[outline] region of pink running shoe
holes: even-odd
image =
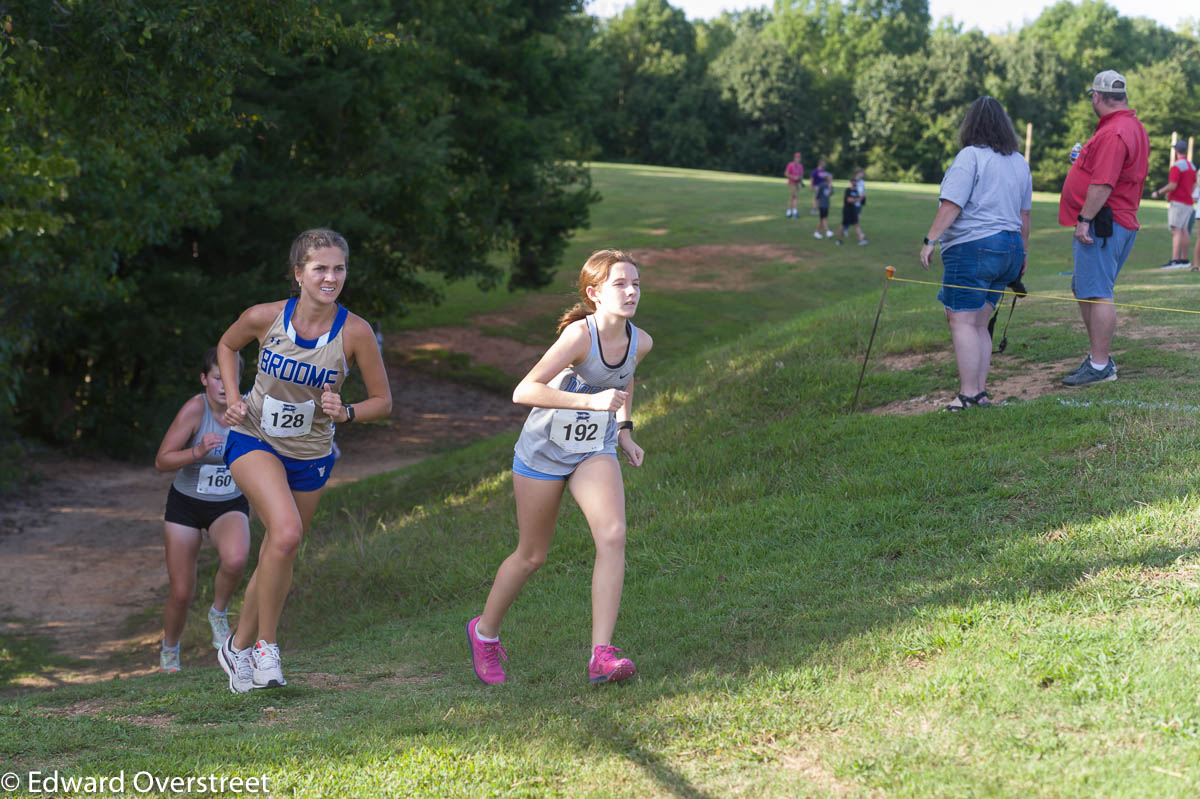
[[[616,657],[620,649],[610,645],[595,646],[589,665],[589,679],[592,684],[621,681],[633,676],[637,672],[633,663],[630,659]]]
[[[492,685],[506,682],[506,675],[500,660],[507,660],[506,652],[499,642],[490,642],[480,641],[476,633],[476,627],[481,617],[476,617],[467,623],[466,632],[471,652],[474,670],[479,679],[485,684]]]

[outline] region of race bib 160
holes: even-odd
[[[205,464],[200,467],[196,490],[199,495],[226,495],[238,491],[237,487],[227,467],[222,465]]]

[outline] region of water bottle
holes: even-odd
[[[1071,149],[1069,157],[1071,164],[1074,164],[1080,153],[1082,149],[1082,144],[1077,141]]]

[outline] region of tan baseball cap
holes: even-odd
[[[1089,95],[1096,92],[1115,93],[1119,93],[1126,92],[1126,81],[1124,76],[1114,70],[1107,70],[1097,74],[1094,79],[1092,86],[1087,92]]]

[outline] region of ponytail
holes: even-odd
[[[568,326],[574,322],[583,319],[594,311],[594,307],[590,307],[580,302],[564,312],[558,320],[556,332],[560,334]]]

